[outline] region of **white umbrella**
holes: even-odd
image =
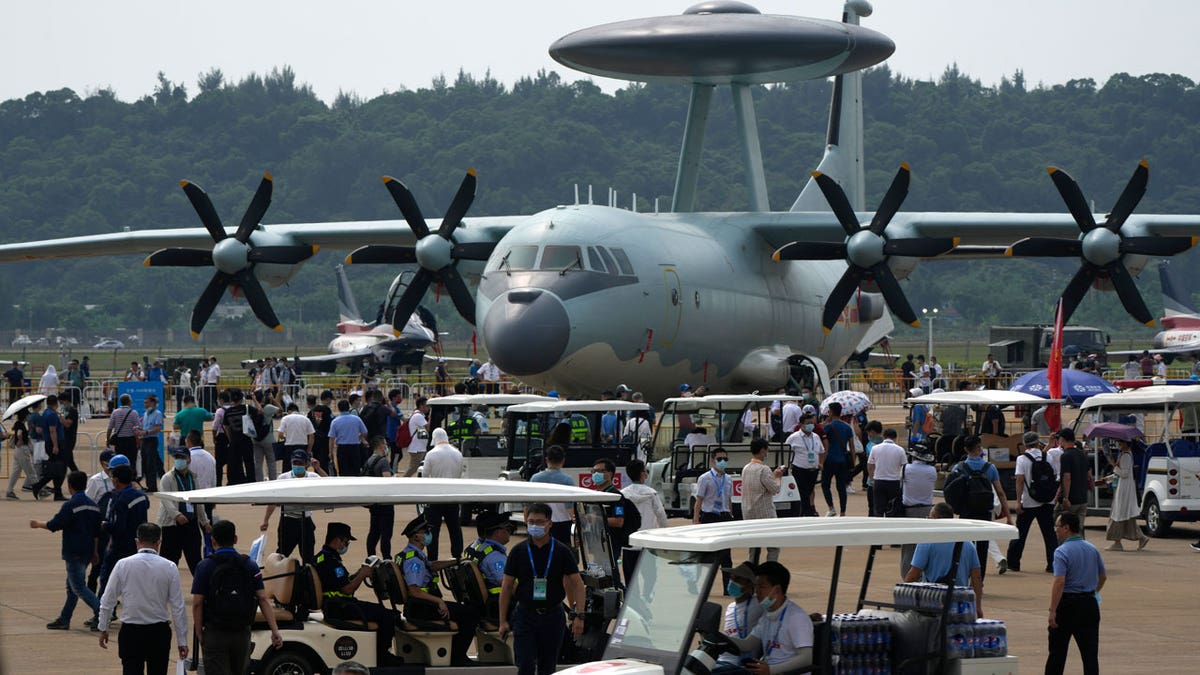
[[[864,393],[853,390],[845,390],[834,393],[821,402],[820,410],[822,414],[828,414],[829,403],[836,402],[841,404],[844,415],[856,415],[870,407],[871,403],[868,397]]]
[[[35,394],[26,396],[14,402],[8,406],[0,420],[7,420],[19,412],[45,400],[48,396],[41,394]]]

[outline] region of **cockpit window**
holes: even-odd
[[[617,248],[612,248],[611,251],[616,260],[622,275],[633,275],[634,272],[630,261],[623,249]]]
[[[542,255],[539,270],[564,270],[573,266],[582,267],[581,260],[581,252],[579,246],[546,246]]]
[[[607,268],[595,247],[587,247],[589,265],[592,270],[604,273],[607,273]]]
[[[537,246],[513,246],[502,258],[496,269],[513,271],[518,270],[529,270],[533,269],[537,254]]]

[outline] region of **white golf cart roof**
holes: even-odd
[[[928,405],[1015,405],[1040,406],[1052,403],[1063,403],[1064,399],[1048,399],[1025,393],[1005,390],[963,390],[965,391],[944,392],[909,398],[903,402],[907,405],[923,404]]]
[[[324,508],[381,504],[481,503],[585,502],[603,502],[618,501],[620,495],[569,486],[519,481],[464,479],[348,477],[330,477],[314,479],[275,480],[179,492],[157,492],[160,498],[177,502],[223,504],[250,504]]]
[[[1134,408],[1154,408],[1169,404],[1192,403],[1200,403],[1200,385],[1177,386],[1169,385],[1155,385],[1116,393],[1098,394],[1090,397],[1081,404],[1080,409],[1085,410],[1102,407],[1107,408],[1121,407]]]
[[[670,406],[675,410],[681,410],[739,406],[743,407],[747,404],[767,404],[782,401],[798,401],[803,400],[798,396],[781,395],[773,394],[768,395],[752,394],[715,394],[701,397],[676,397],[665,399],[664,406]]]
[[[1016,527],[1002,523],[960,519],[891,519],[864,517],[841,517],[837,518],[783,518],[727,522],[654,529],[635,532],[630,539],[630,545],[644,548],[704,552],[714,552],[731,548],[775,547],[780,548],[858,546],[993,540],[1006,541],[1018,537]]]
[[[651,409],[649,404],[615,400],[602,401],[593,400],[562,401],[555,399],[548,401],[526,403],[512,406],[507,410],[514,413],[560,413],[585,412],[647,411]]]
[[[536,402],[547,402],[557,400],[551,397],[529,394],[458,394],[428,399],[427,404],[431,406],[455,406],[472,405],[505,406]]]

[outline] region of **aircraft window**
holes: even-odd
[[[537,254],[537,246],[514,246],[502,258],[498,268],[504,270],[529,270],[534,269],[534,264]]]
[[[581,266],[581,254],[579,246],[546,246],[543,253],[540,264],[539,269],[546,270],[564,270],[570,267],[577,265]]]
[[[595,247],[587,247],[589,265],[593,271],[607,272],[607,268]]]
[[[614,275],[618,274],[618,268],[615,260],[606,248],[602,247],[596,247],[599,253],[606,264],[607,270],[609,273]]]
[[[633,275],[634,273],[632,266],[629,259],[623,249],[613,248],[611,250],[614,257],[616,258],[621,274],[626,275]]]

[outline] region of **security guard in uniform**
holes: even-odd
[[[464,552],[467,557],[475,561],[483,576],[488,592],[488,597],[484,609],[488,618],[493,622],[499,621],[498,603],[507,557],[506,547],[510,540],[513,528],[510,522],[511,513],[501,513],[487,512],[480,515],[477,522],[479,538],[469,545]]]
[[[348,621],[365,621],[377,623],[377,656],[379,666],[396,662],[388,651],[394,639],[395,628],[398,616],[394,612],[377,603],[361,601],[354,597],[354,593],[371,573],[371,566],[364,563],[352,577],[342,562],[342,557],[348,550],[350,541],[355,541],[348,524],[332,521],[328,525],[324,545],[315,557],[315,565],[321,584],[323,599],[323,613],[326,618]]]
[[[396,562],[400,569],[408,589],[408,598],[405,609],[405,616],[411,620],[436,621],[454,621],[458,629],[453,639],[451,657],[452,665],[473,665],[467,654],[474,637],[478,621],[478,613],[473,609],[454,602],[446,602],[442,597],[435,575],[442,570],[457,564],[459,560],[436,561],[431,563],[426,557],[425,549],[432,541],[432,529],[422,516],[418,516],[407,524],[403,532],[410,542],[396,557]]]
[[[114,489],[108,505],[102,528],[109,538],[109,544],[100,578],[100,594],[102,595],[108,578],[118,561],[137,552],[136,533],[138,527],[148,520],[149,500],[145,493],[134,487],[134,471],[127,459],[122,465],[114,457],[110,464]]]

